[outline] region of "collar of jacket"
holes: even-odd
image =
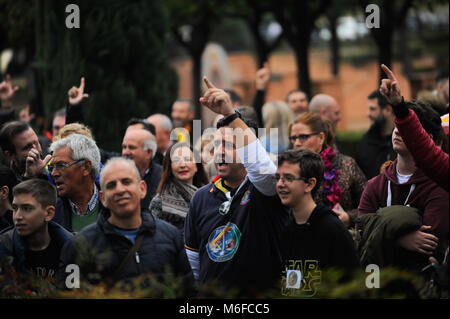
[[[217,194],[221,194],[225,195],[229,190],[225,187],[222,184],[222,180],[223,179],[218,176],[216,176],[211,183],[212,183],[211,187],[209,191],[211,193]],[[240,184],[233,197],[239,196],[238,195],[238,193],[242,193],[242,191],[247,189],[247,184],[251,183],[250,182],[247,175],[241,184]]]
[[[141,215],[142,221],[138,234],[144,232],[148,232],[151,236],[155,233],[156,229],[156,221],[150,211],[146,209],[141,209]],[[107,235],[119,235],[114,229],[114,225],[108,222],[108,218],[112,215],[108,208],[105,208],[100,215],[97,221],[97,224],[103,232]]]
[[[73,235],[61,226],[55,222],[51,221],[48,224],[48,230],[52,241],[55,241],[60,250],[65,242],[73,236]],[[14,228],[13,232],[14,252],[16,256],[19,260],[20,264],[23,264],[25,259],[25,253],[27,249],[24,242],[23,237],[19,235],[17,231]]]
[[[427,177],[420,168],[416,167],[416,170],[408,181],[409,182],[407,182],[401,185],[407,185],[423,183],[430,181],[430,178]],[[393,183],[397,185],[399,184],[398,182],[396,169],[397,165],[397,159],[395,159],[391,164],[386,167],[383,173],[383,175]]]

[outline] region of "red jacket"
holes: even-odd
[[[445,153],[440,147],[436,146],[434,142],[427,132],[423,128],[416,114],[410,109],[407,117],[401,119],[397,118],[395,120],[395,124],[403,140],[416,163],[416,166],[423,170],[423,172],[440,186],[449,192],[449,154]]]
[[[384,173],[372,178],[368,183],[361,197],[358,209],[358,215],[370,213],[374,213],[380,208],[387,206],[388,188],[388,180],[391,180],[391,188],[392,198],[391,205],[409,205],[418,209],[423,213],[423,225],[432,226],[430,232],[440,239],[448,238],[449,222],[449,193],[439,186],[427,176],[418,168],[406,184],[398,184],[396,170],[397,160],[390,165],[386,167]],[[415,188],[409,197],[408,201],[404,203],[413,183]]]

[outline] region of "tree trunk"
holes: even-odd
[[[330,16],[329,18],[331,37],[330,43],[331,59],[332,72],[333,76],[337,76],[339,72],[339,65],[340,61],[339,48],[339,41],[337,33],[337,17],[335,16]]]
[[[297,64],[298,70],[297,74],[298,80],[298,84],[299,88],[303,91],[310,97],[311,95],[311,87],[309,69],[308,57],[309,45],[309,41],[299,41],[300,45],[295,45],[295,53]]]
[[[378,65],[384,64],[390,68],[392,68],[392,40],[393,30],[384,30],[379,36],[377,39],[378,53]],[[380,67],[379,70],[379,81],[387,77]]]

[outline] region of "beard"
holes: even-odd
[[[385,126],[387,121],[385,117],[380,113],[380,115],[376,118],[374,120],[372,125],[377,131],[381,131],[383,130]]]

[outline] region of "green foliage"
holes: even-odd
[[[67,14],[65,8],[71,1],[43,0],[38,5],[36,38],[37,42],[37,55],[33,65],[38,76],[46,116],[66,104],[68,90],[73,86],[79,86],[81,76],[86,78],[86,92],[90,96],[83,104],[86,124],[92,128],[98,144],[108,150],[119,150],[126,123],[131,117],[146,117],[155,112],[167,113],[178,91],[178,81],[176,73],[168,65],[165,54],[166,36],[168,28],[167,13],[162,0],[156,1],[94,1],[81,0],[74,2],[80,7],[80,29],[69,29],[64,25]]]
[[[28,0],[0,0],[0,29],[2,36],[0,40],[0,51],[7,47],[16,48],[20,48],[24,46],[33,46],[34,42],[34,37],[33,30],[34,26],[35,8]]]

